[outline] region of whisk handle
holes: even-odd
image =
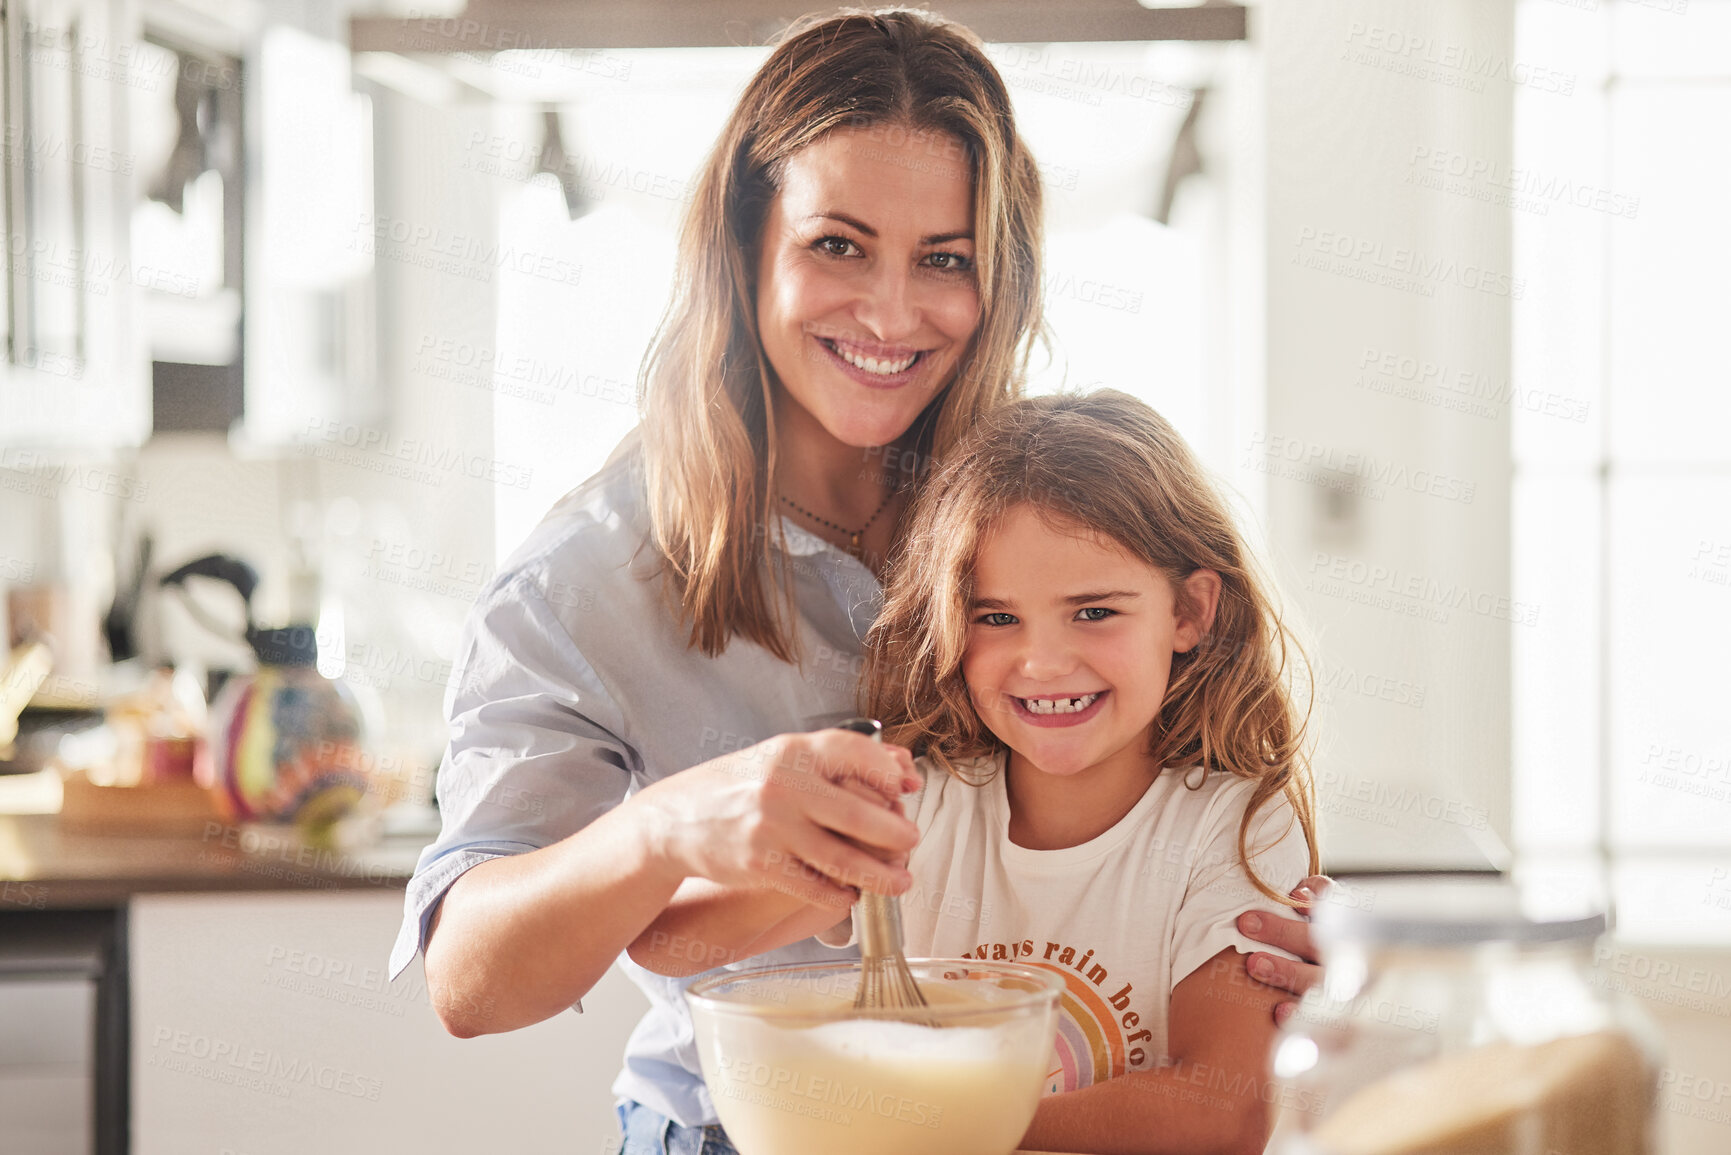
[[[904,954],[904,945],[899,900],[894,896],[865,891],[860,894],[856,910],[857,918],[858,945],[862,956],[866,958],[892,958]]]
[[[903,941],[899,903],[895,897],[862,890],[858,903],[856,920],[859,946],[862,956],[869,958],[893,957],[902,953]],[[882,742],[882,724],[874,719],[859,717],[838,723],[835,728],[849,730],[869,736],[876,742]]]
[[[860,717],[856,717],[838,723],[832,728],[847,730],[863,734],[881,743],[882,739],[882,723],[875,719]]]

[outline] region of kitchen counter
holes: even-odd
[[[200,833],[178,836],[79,833],[64,829],[56,814],[0,814],[0,910],[93,908],[121,905],[136,894],[199,891],[300,891],[402,888],[411,874],[424,839],[388,839],[374,847],[353,851],[317,849],[301,844],[292,828],[207,822]]]

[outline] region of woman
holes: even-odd
[[[822,726],[853,713],[862,640],[879,606],[878,575],[894,544],[909,485],[988,409],[1018,394],[1029,343],[1039,326],[1041,200],[1036,166],[1015,131],[1007,90],[971,33],[918,12],[839,15],[792,28],[748,85],[701,174],[680,241],[677,294],[643,371],[644,422],[599,472],[560,502],[494,578],[469,617],[448,704],[452,739],[437,781],[445,825],[411,880],[392,975],[423,949],[429,988],[442,1023],[459,1037],[528,1026],[575,1004],[671,903],[701,900],[721,885],[753,887],[767,910],[798,911],[812,894],[845,908],[860,885],[899,893],[909,878],[843,839],[912,847],[915,827],[888,806],[912,771],[908,751]],[[652,1002],[615,1084],[628,1155],[650,1150],[728,1151],[699,1072],[680,981],[619,961]],[[810,939],[755,960],[764,963],[834,959]],[[830,787],[839,765],[873,785]]]

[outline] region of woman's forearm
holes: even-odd
[[[680,977],[741,960],[808,938],[846,918],[848,908],[814,901],[795,888],[727,888],[700,878],[687,879],[666,909],[662,911],[628,948],[632,960],[656,973]]]
[[[659,851],[639,810],[630,800],[558,843],[527,853],[492,859],[467,870],[450,888],[436,911],[424,953],[430,1000],[447,1030],[460,1037],[506,1031],[537,1023],[571,1006],[594,986],[622,951],[652,922],[672,898],[685,874]]]

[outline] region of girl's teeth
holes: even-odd
[[[1031,714],[1052,714],[1077,713],[1091,705],[1100,694],[1096,693],[1076,698],[1046,699],[1020,699]]]
[[[895,360],[883,360],[854,353],[838,345],[831,345],[832,349],[843,359],[855,367],[877,375],[893,375],[904,371],[912,365],[918,356],[917,352]]]

